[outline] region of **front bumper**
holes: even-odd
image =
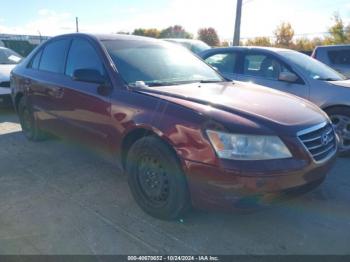
[[[221,168],[187,160],[185,162],[185,170],[192,200],[193,206],[200,209],[245,209],[268,204],[279,198],[286,193],[304,193],[311,190],[322,182],[333,165],[337,156],[335,154],[330,160],[322,164],[311,163],[298,170],[283,170],[283,165],[279,172],[268,173],[263,170],[251,172],[252,171],[244,172],[244,170],[236,171]],[[251,165],[256,165],[256,163],[251,163]]]

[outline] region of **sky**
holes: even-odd
[[[188,31],[195,35],[200,27],[214,27],[222,40],[231,39],[233,34],[236,0],[105,0],[9,0],[0,0],[0,33],[23,34],[46,35],[51,36],[75,31],[75,17],[79,17],[80,32],[113,33],[121,31],[131,32],[136,28],[155,28],[162,29],[175,24],[180,24]],[[312,37],[326,31],[332,23],[332,15],[337,11],[346,23],[350,23],[350,0],[244,0],[242,19],[241,36],[245,38],[260,36],[272,36],[277,25],[284,21],[291,22],[297,36],[304,36]]]

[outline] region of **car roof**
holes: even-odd
[[[350,44],[344,44],[342,45],[328,45],[320,46],[316,46],[316,49],[339,49],[346,48],[350,48]]]
[[[217,52],[228,51],[243,51],[247,50],[260,51],[266,51],[272,53],[277,53],[285,51],[295,51],[290,49],[271,47],[252,46],[232,46],[230,47],[222,47],[209,49],[202,52],[199,54],[202,56],[209,54],[212,54]]]
[[[117,40],[131,40],[150,41],[159,41],[161,40],[149,37],[139,36],[123,34],[102,34],[84,33],[71,33],[73,34],[69,34],[59,35],[53,38],[60,37],[65,37],[84,36],[90,37],[100,40],[98,41]]]
[[[202,41],[197,39],[193,39],[177,38],[165,38],[160,40],[170,41],[182,43],[182,42],[184,43],[188,42],[189,43],[193,43],[204,42]]]
[[[290,51],[290,49],[281,48],[271,47],[252,46],[251,46],[231,46],[233,47],[228,47],[214,48],[214,50],[218,49],[227,50],[265,50],[274,52],[285,51]]]

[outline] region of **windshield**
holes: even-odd
[[[0,48],[0,64],[9,64],[9,65],[13,64],[17,64],[21,61],[22,57],[20,55],[13,51],[9,49],[5,48]]]
[[[187,50],[170,44],[157,42],[133,40],[108,40],[103,42],[117,67],[119,72],[128,85],[139,85],[139,83],[143,83],[148,86],[154,86],[171,85],[195,82],[218,82],[223,81],[222,77],[202,61]]]
[[[308,56],[298,52],[290,51],[283,51],[279,53],[281,55],[291,62],[295,64],[303,70],[310,78],[318,80],[333,81],[337,81],[344,80],[347,78],[326,65]]]

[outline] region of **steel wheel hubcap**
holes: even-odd
[[[157,206],[163,205],[167,202],[169,195],[169,179],[167,171],[163,167],[162,163],[156,158],[151,156],[143,156],[140,161],[138,167],[138,178],[142,193],[145,198],[154,205]]]
[[[330,116],[331,119],[336,132],[338,135],[340,139],[339,148],[340,152],[344,152],[350,150],[350,117],[342,115],[334,115]]]

